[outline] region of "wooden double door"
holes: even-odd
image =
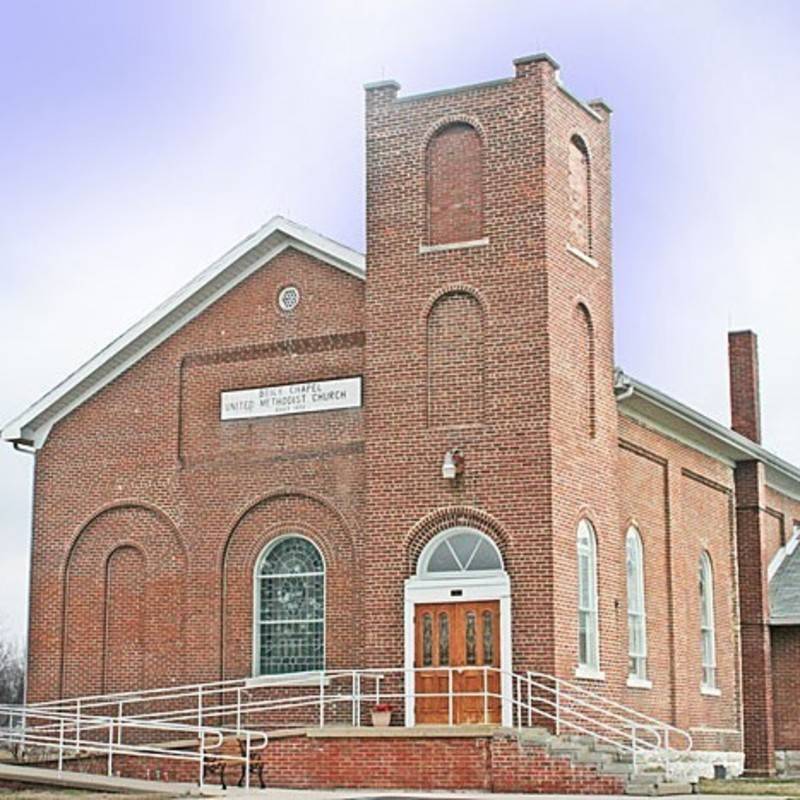
[[[499,601],[419,604],[415,609],[415,715],[416,724],[468,724],[499,723],[501,718],[500,681],[500,620]]]

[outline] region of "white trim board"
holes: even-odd
[[[257,231],[247,237],[106,347],[18,416],[3,427],[0,435],[3,440],[40,449],[53,425],[91,397],[249,276],[290,247],[316,258],[360,280],[365,279],[365,259],[362,254],[281,216],[275,216]]]

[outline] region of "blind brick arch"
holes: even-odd
[[[483,234],[483,189],[482,144],[480,136],[476,129],[467,122],[453,122],[439,129],[428,142],[426,162],[428,217],[428,244],[445,244],[480,239]]]
[[[596,436],[596,377],[594,325],[588,308],[581,302],[575,306],[573,313],[572,362],[575,366],[578,378],[574,385],[574,394],[576,401],[576,416],[581,432],[590,437]]]
[[[588,149],[583,139],[576,135],[570,139],[568,163],[569,219],[569,243],[576,248],[587,255],[592,255],[591,182],[591,169]]]
[[[180,539],[165,515],[149,507],[134,504],[108,508],[95,516],[83,527],[73,543],[66,561],[62,631],[62,696],[74,696],[112,690],[131,690],[177,683],[184,677],[184,642],[186,623],[186,554]]]
[[[123,691],[142,686],[145,680],[144,661],[145,631],[145,588],[140,577],[146,574],[146,562],[142,551],[131,545],[122,545],[113,551],[107,560],[106,577],[104,672],[103,679],[104,691]]]
[[[431,427],[452,426],[479,423],[483,421],[485,398],[485,350],[484,313],[478,299],[468,291],[456,290],[442,295],[434,303],[427,317],[428,395],[428,422]]]

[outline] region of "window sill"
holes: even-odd
[[[649,690],[652,689],[653,685],[652,680],[641,678],[634,676],[628,676],[626,684],[629,688]]]
[[[459,242],[431,245],[420,244],[419,249],[419,254],[424,254],[442,252],[453,250],[469,249],[479,247],[487,246],[489,243],[489,238],[482,238],[482,239]]]
[[[571,245],[566,245],[566,251],[585,263],[586,264],[595,268],[599,268],[599,262],[594,258],[586,254],[581,250]]]
[[[701,685],[700,689],[700,693],[705,696],[714,697],[720,697],[722,693],[720,689],[716,687]]]
[[[296,678],[290,673],[278,675],[268,675],[254,676],[245,680],[245,688],[258,688],[267,686],[272,687],[284,687],[288,686],[303,687],[319,687],[321,682],[323,687],[330,686],[331,681],[330,677],[326,677],[320,682],[320,678],[312,673],[300,673]]]
[[[581,679],[597,681],[605,681],[606,677],[604,672],[584,665],[578,665],[575,670],[575,677]]]

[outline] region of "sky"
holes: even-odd
[[[602,97],[612,106],[616,360],[627,372],[723,422],[729,422],[725,332],[750,327],[760,334],[764,444],[800,465],[798,330],[800,286],[800,222],[799,2],[698,0],[670,2],[462,0],[283,2],[268,0],[53,0],[0,0],[0,424],[9,420],[247,234],[278,212],[359,250],[364,248],[363,83],[393,77],[408,94],[511,76],[513,58],[545,50],[561,63],[564,84],[580,98]],[[0,624],[20,636],[25,626],[33,458],[3,445],[0,452]]]

